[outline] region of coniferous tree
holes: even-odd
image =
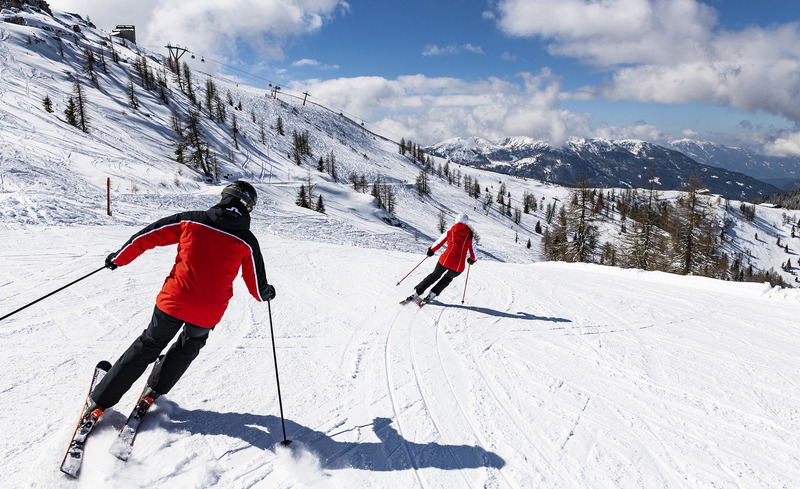
[[[307,197],[305,185],[301,185],[300,189],[295,202],[298,206],[306,208],[311,208]]]
[[[505,205],[506,187],[505,183],[501,183],[497,194],[496,201],[500,205],[501,209],[501,213],[504,210],[502,209]]]
[[[366,193],[368,189],[368,183],[366,177],[367,176],[363,173],[359,176],[358,185],[358,190],[363,193]]]
[[[138,110],[139,104],[136,98],[134,81],[132,76],[130,76],[129,79],[128,93],[129,97],[129,103],[130,107],[134,110]]]
[[[215,121],[215,108],[214,103],[218,96],[215,82],[210,78],[206,78],[205,97],[205,103],[209,118]]]
[[[83,87],[77,75],[76,74],[73,88],[73,92],[75,96],[74,105],[75,103],[75,116],[77,120],[77,125],[83,132],[88,133],[89,124],[88,121],[88,117],[86,109],[86,105],[87,101]]]
[[[429,178],[427,173],[424,168],[423,168],[418,175],[415,184],[415,188],[417,191],[419,196],[422,197],[422,196],[430,193]]]
[[[665,270],[667,267],[663,260],[666,255],[667,245],[663,231],[658,226],[659,222],[663,222],[667,216],[658,210],[658,194],[655,189],[654,169],[652,170],[646,202],[641,205],[641,209],[637,212],[630,233],[626,233],[622,241],[622,261],[624,266],[646,270]]]
[[[282,136],[285,135],[284,129],[284,125],[282,117],[279,115],[277,120],[276,123],[276,130],[278,134]]]
[[[99,81],[95,69],[95,56],[93,51],[88,47],[84,47],[84,55],[85,59],[84,70],[86,74],[89,78],[92,83],[97,87],[99,87]]]
[[[320,213],[325,213],[326,211],[323,201],[323,199],[322,195],[319,195],[317,201],[316,205],[314,210]]]
[[[110,46],[110,50],[112,62],[116,64],[118,64],[120,59],[119,56],[114,47],[114,44],[113,37],[109,35],[108,40]]]
[[[78,119],[76,115],[76,107],[75,103],[74,98],[70,96],[65,109],[64,112],[67,123],[75,127],[79,127]]]
[[[197,104],[197,100],[196,95],[194,89],[193,80],[191,70],[188,64],[184,61],[182,73],[183,71],[184,85],[183,83],[184,92],[187,96],[192,104]]]
[[[704,187],[696,172],[690,178],[683,195],[676,200],[678,205],[676,220],[672,235],[673,256],[675,257],[674,270],[681,274],[697,272],[704,274],[712,267],[717,258],[718,250],[715,243],[714,222],[710,217],[710,212],[705,197],[699,192]]]
[[[571,198],[568,212],[566,214],[566,234],[572,236],[565,250],[564,259],[570,262],[591,262],[597,245],[599,233],[594,221],[591,211],[591,191],[589,187],[590,182],[582,178],[571,192]]]
[[[190,151],[188,155],[187,162],[196,169],[200,171],[208,178],[216,178],[216,154],[212,155],[207,143],[204,140],[201,128],[200,114],[195,108],[190,108],[186,121],[186,133],[187,149]]]
[[[259,119],[258,123],[259,127],[260,141],[262,145],[266,145],[266,135],[265,124],[263,120],[264,119]]]
[[[107,74],[108,72],[106,63],[105,58],[104,50],[101,48],[99,48],[98,53],[98,60],[103,70],[103,72]]]
[[[306,186],[306,199],[309,205],[309,208],[311,208],[314,200],[313,187],[310,170],[307,175]]]
[[[178,163],[185,164],[186,162],[185,156],[186,142],[186,137],[182,119],[180,115],[176,109],[173,109],[172,113],[171,122],[172,128],[176,134],[175,149],[174,154]]]
[[[236,150],[239,150],[238,137],[240,131],[238,126],[236,114],[234,113],[232,117],[232,134],[234,145]]]
[[[168,80],[166,71],[166,67],[162,64],[162,70],[157,76],[156,85],[157,83],[159,98],[165,105],[169,105]]]
[[[216,119],[217,123],[225,123],[227,120],[227,109],[225,104],[219,95],[220,94],[215,94],[214,99],[214,103]]]
[[[53,111],[52,102],[48,95],[45,95],[44,99],[43,100],[43,107],[48,113],[52,113]]]
[[[332,149],[326,157],[325,165],[327,170],[334,182],[337,182],[339,177],[338,174],[337,162],[336,159],[335,154]]]
[[[440,233],[444,233],[447,229],[444,210],[440,210],[438,217],[438,229]]]

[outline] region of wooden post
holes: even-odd
[[[107,178],[107,215],[110,216],[112,215],[111,208],[111,197],[110,193],[111,191],[110,178],[111,177]]]

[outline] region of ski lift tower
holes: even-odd
[[[169,51],[171,57],[176,65],[178,64],[179,60],[182,56],[184,54],[189,50],[178,46],[172,46],[171,43],[165,46]]]

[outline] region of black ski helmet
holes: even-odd
[[[248,212],[252,212],[257,202],[257,193],[254,187],[245,181],[238,180],[232,183],[231,183],[224,188],[221,193],[222,198],[228,195],[238,198],[245,207]]]

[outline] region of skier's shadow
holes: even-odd
[[[431,467],[447,470],[484,467],[501,468],[506,464],[501,457],[478,446],[462,445],[444,445],[437,443],[415,443],[404,439],[391,425],[391,419],[378,417],[369,424],[328,435],[286,419],[286,436],[293,441],[289,448],[305,448],[317,457],[322,469],[331,470],[350,468],[374,471],[393,471]],[[159,426],[169,431],[187,431],[194,434],[211,435],[224,435],[241,439],[249,445],[264,450],[274,450],[283,439],[281,420],[277,416],[229,412],[225,413],[203,410],[186,410],[162,396],[156,403],[167,419],[159,421]],[[355,442],[337,441],[335,437],[361,428],[370,428],[378,438],[379,442]]]
[[[567,323],[572,322],[572,320],[563,318],[538,316],[525,312],[520,311],[515,313],[504,312],[482,307],[457,304],[449,304],[433,301],[431,304],[443,306],[443,307],[464,309],[491,316],[509,319],[516,319],[536,321],[544,321],[558,323]]]

